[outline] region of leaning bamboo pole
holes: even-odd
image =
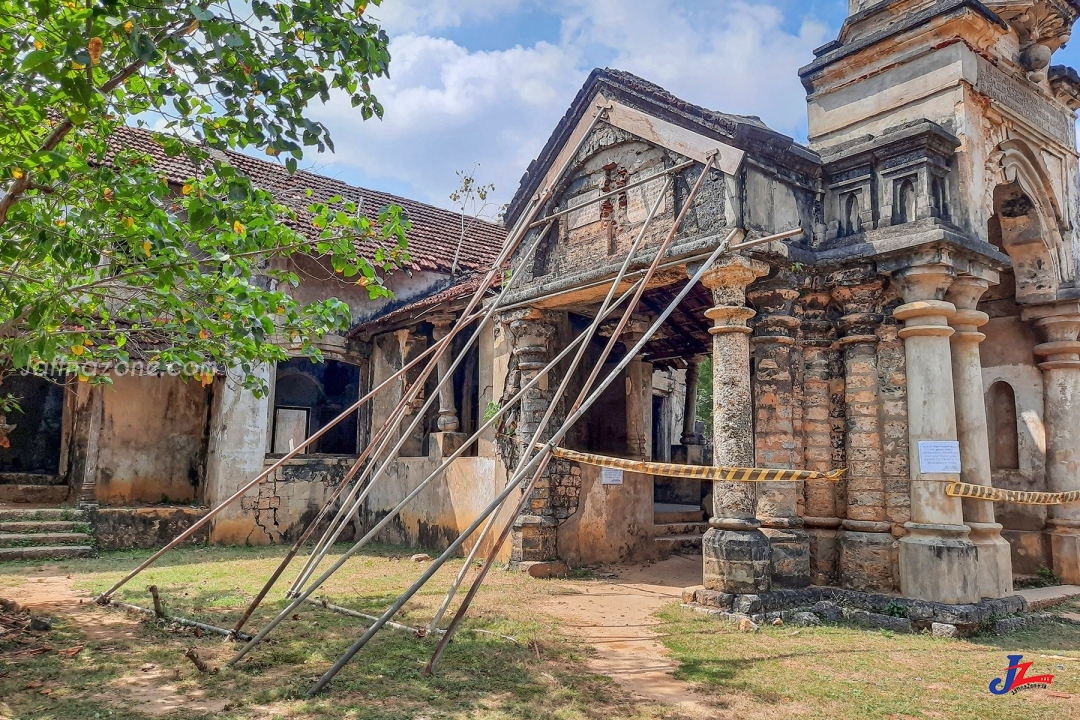
[[[718,156],[717,152],[709,155],[700,175],[659,248],[632,300],[617,325],[579,393],[569,414],[573,415],[588,397],[591,389],[611,353],[645,292],[648,282],[652,278],[685,219]],[[519,516],[532,491],[550,461],[551,455],[549,451],[538,467],[490,553],[468,593],[459,607],[447,631],[426,668],[426,673],[430,674],[449,641],[464,617],[486,575],[510,533],[515,519]],[[719,247],[726,247],[739,231],[734,229]],[[547,415],[553,414],[554,406],[549,406]],[[633,256],[632,250],[627,260]],[[448,592],[447,605],[450,596]]]
[[[423,484],[415,489],[386,517],[359,542],[351,548],[330,568],[287,608],[280,613],[270,624],[256,635],[227,665],[234,664],[256,645],[304,599],[309,596],[387,523],[422,489]],[[660,194],[650,211],[642,228],[635,240],[632,250],[627,256],[608,292],[600,311],[586,332],[589,339],[598,330],[601,320],[601,315],[605,315],[613,300],[616,291],[631,264],[633,256],[643,240],[651,223],[664,199],[667,187],[674,181],[669,177],[665,187],[665,193]],[[559,394],[566,388],[569,376],[584,357],[587,346],[582,344],[565,380],[560,386]],[[550,418],[550,411],[545,415],[544,424],[537,430],[537,435],[529,445],[533,446]],[[640,285],[634,289],[636,294],[647,282],[647,278],[643,278]],[[464,542],[466,535],[458,537],[457,547]],[[382,626],[379,622],[372,626],[375,633]],[[523,463],[528,456],[527,452],[522,459]],[[467,531],[470,535],[476,528]],[[445,560],[437,563],[440,567]],[[492,307],[498,306],[498,301]],[[505,297],[505,292],[500,298]]]
[[[95,602],[103,604],[119,589],[168,552],[185,541],[222,511],[263,481],[287,462],[295,457],[334,427],[373,398],[386,387],[428,356],[449,344],[444,337],[444,341],[437,343],[348,408],[329,424],[318,431],[284,456],[205,515],[106,591],[96,597]]]
[[[406,430],[401,433],[396,443],[379,465],[372,464],[366,472],[370,477],[362,491],[357,492],[361,486],[358,482],[350,496],[351,500],[344,503],[335,521],[336,527],[329,529],[320,547],[314,552],[289,591],[288,596],[295,596],[340,536],[350,518],[356,514],[378,481],[385,473],[408,439],[424,420],[427,412],[437,400],[443,387],[452,382],[454,374],[472,346],[478,342],[483,333],[483,329],[500,308],[500,300],[508,295],[515,282],[525,274],[518,272],[512,274],[499,297],[492,303],[464,346],[447,369],[445,376],[439,378],[438,383]],[[543,242],[544,232],[536,233],[536,238],[518,265],[525,265]],[[392,433],[383,439],[375,456],[379,458],[392,438]],[[427,375],[421,375],[414,387],[414,395],[426,380]],[[391,422],[395,428],[402,417]],[[426,372],[431,373],[434,368],[428,367]]]
[[[245,646],[227,665],[231,664],[239,660],[305,601],[351,557],[368,543],[435,479],[441,475],[464,451],[469,443],[465,443],[422,481],[363,537],[340,557],[331,568],[326,571],[307,588],[302,593],[298,593],[292,603],[284,609]],[[555,367],[581,342],[585,341],[587,336],[583,333],[525,385],[496,413],[481,426],[473,436],[474,440],[491,427],[530,389],[540,382],[548,372]],[[635,285],[626,291],[615,307],[616,307],[638,287]],[[462,541],[473,531],[466,531]]]
[[[530,484],[530,488],[546,467],[550,456],[550,441],[540,453],[526,463],[530,451],[545,431],[577,365],[584,357],[584,345],[571,366],[530,441],[526,446],[518,468],[504,491],[466,531],[469,535],[500,506],[511,490],[517,487],[525,477],[526,469],[535,462],[538,466]],[[413,584],[383,616],[366,631],[332,667],[324,674],[310,691],[312,695],[322,689],[381,628],[435,573],[447,560],[451,551],[455,552],[467,536],[464,532],[420,579]],[[678,225],[692,204],[719,151],[710,154],[702,173],[686,201],[684,207],[666,241],[658,251],[650,272],[643,277],[633,299],[624,312],[616,331],[605,351],[609,353],[632,314],[652,275],[674,237]],[[608,307],[653,219],[666,192],[661,193],[613,282],[602,307],[602,311]],[[592,336],[599,327],[599,316],[587,332]],[[566,433],[568,426],[564,421],[557,433],[560,437]],[[594,366],[593,377],[598,372],[603,363],[604,356]],[[488,564],[494,559],[489,557]]]
[[[515,252],[527,233],[533,229],[532,222],[537,214],[550,200],[554,193],[557,184],[553,183],[534,198],[509,235],[502,251],[485,279],[471,300],[463,315],[468,316],[473,310],[493,280],[497,271],[510,257]],[[578,139],[573,152],[565,158],[555,178],[556,182],[560,179],[595,127],[605,115],[606,110],[605,106],[599,106],[588,126]],[[241,624],[246,621],[279,577],[299,549],[300,542],[280,566],[271,579],[265,586],[259,597],[247,610]],[[452,328],[450,333],[439,342],[443,345],[443,352],[450,345],[460,329],[465,324],[459,322]],[[492,306],[485,319],[474,334],[473,341],[477,339],[484,324],[493,314],[499,304],[497,300]],[[436,360],[431,363],[425,376],[418,380],[414,387],[421,387],[430,371],[437,364],[438,354]],[[538,247],[544,234],[540,233],[533,247],[533,252]],[[505,296],[509,287],[509,283],[500,291],[500,299]],[[325,543],[323,554],[332,546],[333,541]],[[113,589],[110,593],[117,589],[130,578],[126,578]],[[324,433],[341,419],[322,429]],[[303,572],[296,583],[303,583]],[[511,277],[511,282],[521,273],[515,273]],[[131,576],[138,574],[143,568],[138,568]],[[150,559],[144,567],[157,558]],[[375,478],[368,483],[369,489]],[[312,553],[312,558],[316,558],[316,553]],[[464,352],[458,358],[464,357]],[[397,374],[404,374],[404,370]],[[439,382],[445,382],[444,378]],[[161,552],[167,551],[168,547]],[[452,370],[448,375],[452,375]]]
[[[593,394],[594,399],[603,393],[614,378],[645,345],[698,282],[704,274],[715,262],[722,253],[751,247],[792,237],[803,232],[801,228],[728,247],[728,243],[721,244],[699,268],[692,279],[680,292],[653,324],[626,357]],[[491,563],[490,557],[475,580],[455,617],[425,669],[425,675],[430,675],[434,670],[438,661],[464,616],[467,609],[490,569]],[[512,525],[508,522],[490,554],[494,557],[508,536]],[[586,405],[582,407],[567,420],[567,425],[572,425],[593,402],[586,400]],[[520,502],[517,511],[510,517],[514,517],[522,511]],[[529,493],[527,489],[522,498],[528,498]]]
[[[209,513],[105,592],[95,598],[95,602],[107,602],[111,595],[173,548],[180,544],[225,508],[233,503],[316,440],[362,406],[363,402],[358,401],[355,405],[281,459],[223,502]],[[552,197],[555,187],[554,182],[532,201],[508,238],[502,250],[463,313],[469,316],[494,280],[500,268],[516,251],[519,243],[529,231],[529,224],[534,220],[536,215]],[[556,179],[562,176],[592,131],[606,113],[606,107],[599,105],[590,123],[577,142],[574,152],[565,158]],[[451,345],[460,327],[460,323],[430,349],[439,349],[435,359]],[[369,394],[369,398],[376,392],[396,378],[390,378],[375,391]],[[397,375],[405,374],[405,367]]]

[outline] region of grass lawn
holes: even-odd
[[[190,629],[169,628],[118,611],[87,607],[54,615],[54,630],[28,641],[0,642],[0,718],[15,720],[210,718],[217,720],[459,718],[477,719],[684,718],[678,711],[635,699],[627,690],[588,669],[589,648],[575,640],[573,628],[537,610],[550,595],[572,595],[592,579],[542,581],[494,570],[474,605],[466,626],[516,638],[517,644],[488,633],[463,632],[449,648],[434,679],[421,676],[435,642],[385,630],[339,674],[327,692],[309,701],[303,693],[360,634],[363,621],[305,606],[237,667],[211,676],[199,674],[183,653],[192,646],[213,666],[221,666],[233,652],[218,636],[195,637]],[[1080,718],[1080,626],[1056,623],[1022,634],[957,641],[839,627],[805,628],[769,627],[754,635],[741,634],[732,626],[672,605],[660,611],[662,640],[683,664],[678,677],[697,686],[702,702],[717,708],[716,718],[978,718],[1012,720]],[[284,553],[283,548],[192,548],[175,552],[120,591],[116,598],[148,607],[147,585],[159,586],[167,612],[230,627]],[[332,602],[379,615],[426,567],[408,559],[413,550],[374,546],[348,563],[324,588]],[[59,563],[0,563],[0,597],[17,600],[52,582],[72,587],[81,595],[103,590],[148,553],[122,552]],[[1000,697],[988,693],[988,682],[1004,673],[1007,654],[1019,652],[1035,663],[1030,674],[1056,674],[1051,690],[1071,697],[1054,697],[1041,689]],[[460,564],[459,560],[409,603],[396,620],[417,626],[429,620]],[[72,659],[51,652],[31,657],[12,657],[14,651],[44,644],[56,650],[84,645]],[[281,588],[248,626],[257,630],[284,605]]]

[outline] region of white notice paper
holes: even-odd
[[[602,485],[623,485],[624,471],[620,469],[608,468],[601,468],[601,475]]]
[[[927,473],[958,474],[962,471],[959,443],[958,441],[919,441],[920,473]]]

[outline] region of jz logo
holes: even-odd
[[[999,695],[1014,693],[1021,689],[1046,688],[1052,683],[1054,676],[1049,674],[1027,677],[1027,673],[1033,662],[1022,663],[1023,655],[1008,655],[1009,666],[1006,670],[1005,679],[997,678],[990,682],[989,690],[992,694]]]

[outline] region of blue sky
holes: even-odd
[[[363,122],[347,102],[337,97],[316,112],[331,130],[338,152],[306,158],[308,168],[359,185],[391,192],[450,208],[449,193],[458,185],[457,171],[473,168],[478,181],[496,184],[495,204],[509,200],[530,160],[536,155],[593,67],[608,66],[633,72],[691,102],[721,111],[759,116],[773,128],[804,142],[806,134],[805,97],[796,69],[813,59],[812,50],[835,37],[847,13],[848,0],[385,0],[381,7],[368,9],[391,34],[391,79],[377,81],[374,90],[386,108],[384,120]],[[1080,66],[1080,42],[1055,54],[1054,63]]]

